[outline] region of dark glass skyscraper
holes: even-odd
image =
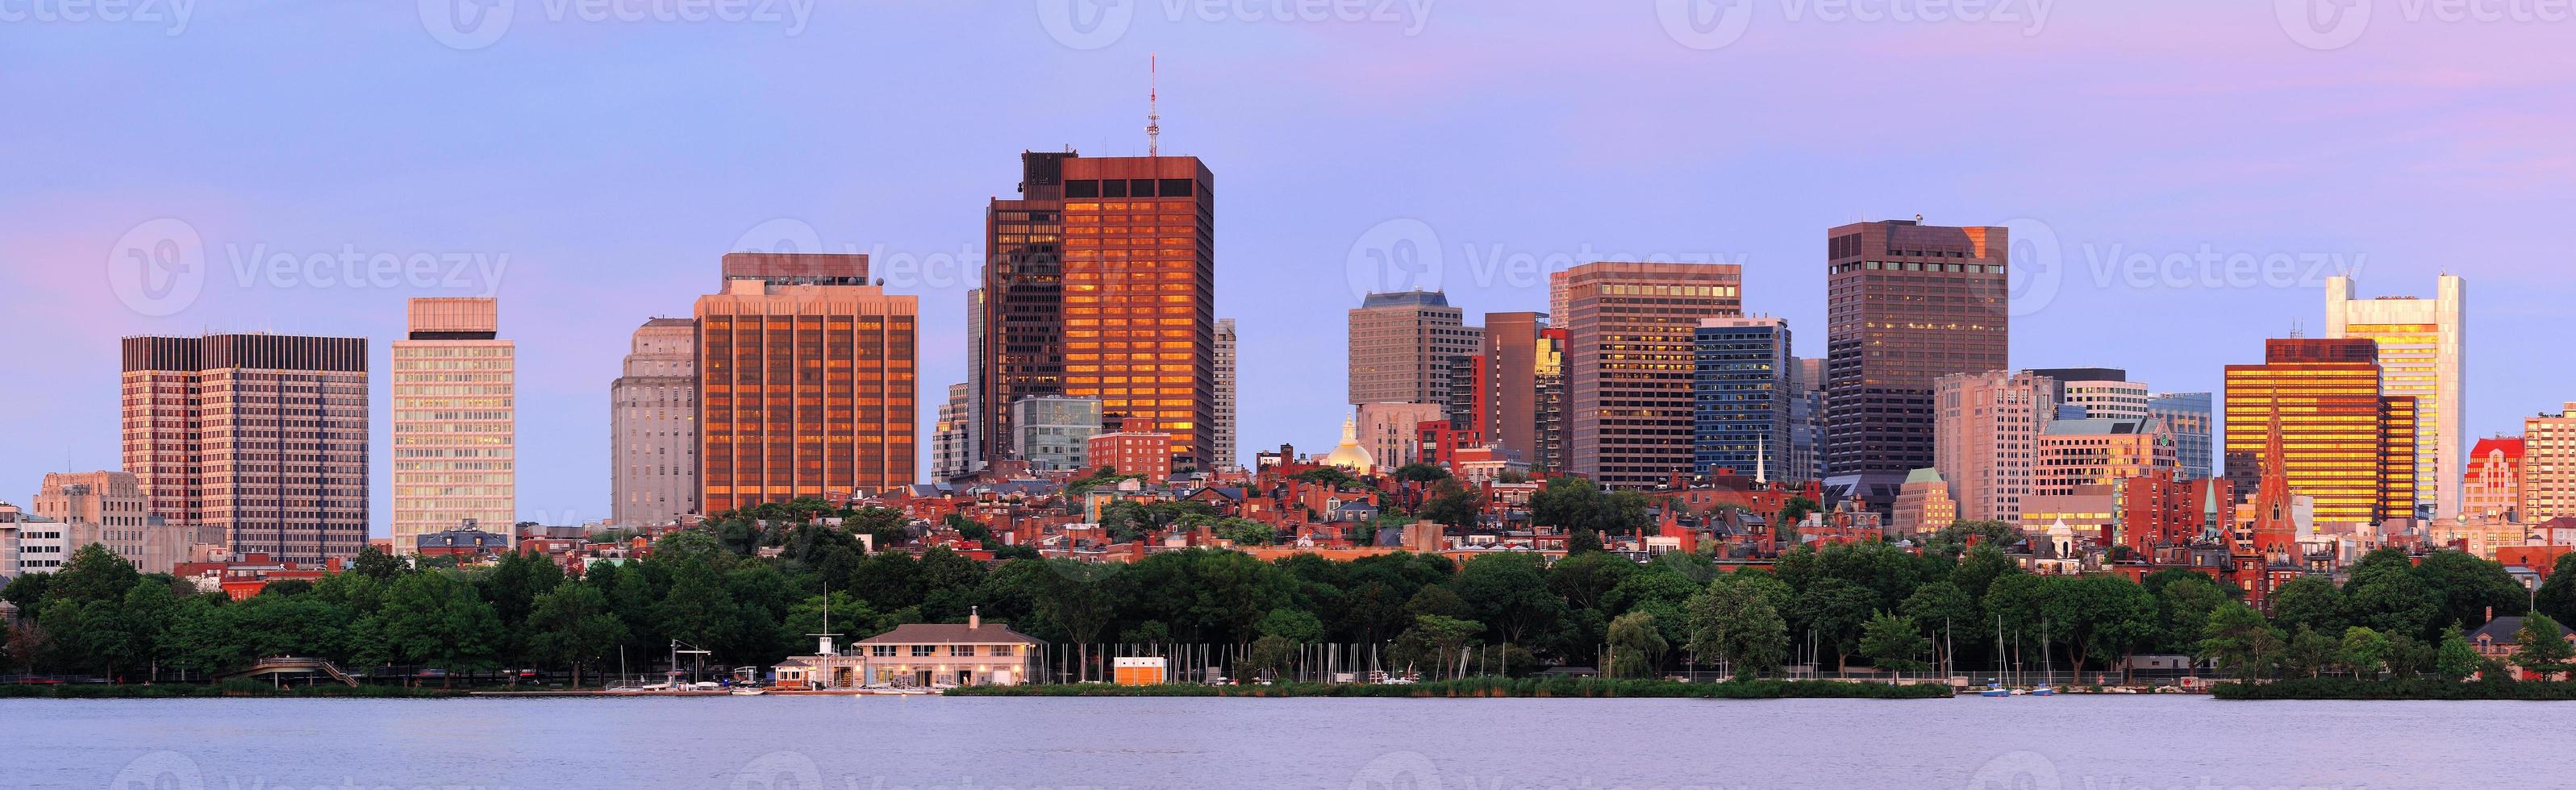
[[[1744,476],[1769,475],[1780,467],[1790,443],[1791,373],[1791,336],[1785,321],[1776,317],[1704,319],[1695,332],[1693,468],[1700,475],[1722,467]]]
[[[1918,221],[1890,220],[1839,226],[1828,231],[1828,333],[1825,466],[1829,484],[1882,510],[1889,506],[1909,471],[1934,465],[1934,381],[1943,375],[2008,370],[2008,233],[2006,228],[1924,226]]]

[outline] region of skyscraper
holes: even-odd
[[[1420,427],[1423,423],[1443,420],[1447,417],[1441,404],[1395,402],[1363,404],[1359,406],[1355,422],[1356,440],[1380,468],[1391,470],[1409,464],[1424,461]]]
[[[1702,319],[1741,316],[1741,266],[1733,264],[1594,262],[1564,270],[1557,281],[1566,307],[1568,406],[1571,470],[1610,488],[1648,488],[1691,470],[1694,423],[1692,381],[1696,350],[1695,332]]]
[[[2329,277],[2326,286],[2326,338],[2368,338],[2376,342],[2384,395],[2413,397],[2417,405],[2417,507],[2430,509],[2435,519],[2457,515],[2462,503],[2456,476],[2462,472],[2468,432],[2462,422],[2465,412],[2465,283],[2459,276],[2440,275],[2434,299],[2407,297],[2354,298],[2351,278],[2342,276]]]
[[[2226,471],[2236,491],[2259,491],[2276,427],[2284,458],[2278,459],[2289,493],[2313,497],[2317,523],[2373,524],[2414,515],[2415,406],[2413,397],[2383,395],[2374,342],[2367,339],[2268,339],[2264,364],[2226,366],[2224,391]]]
[[[251,334],[127,338],[123,341],[123,466],[137,476],[155,516],[220,539],[236,553],[266,553],[283,562],[318,563],[327,558],[354,558],[365,545],[368,529],[367,496],[369,395],[365,339]]]
[[[1915,221],[1893,220],[1842,225],[1828,231],[1828,328],[1826,372],[1826,474],[1833,485],[1882,509],[1892,502],[1908,471],[1934,465],[1934,381],[1943,375],[2008,370],[2008,230],[2002,227],[1930,227]],[[1960,500],[1962,518],[1971,518],[1972,503]],[[1942,470],[1955,487],[1961,480]]]
[[[961,382],[949,385],[946,397],[937,408],[932,434],[931,476],[934,481],[947,481],[966,476],[971,472],[972,450],[970,446],[968,425],[969,385]]]
[[[1024,153],[1020,198],[990,202],[987,221],[985,407],[997,422],[1007,419],[1009,403],[1030,395],[1060,394],[1101,398],[1105,421],[1130,416],[1151,418],[1187,463],[1204,468],[1212,458],[1215,417],[1213,175],[1195,156],[1083,158],[1069,153]],[[986,445],[997,448],[1013,432],[997,424],[984,432]]]
[[[2019,521],[2024,499],[2036,493],[2039,432],[2055,417],[2054,381],[2028,372],[2015,374],[1999,370],[1982,373],[1947,375],[1935,381],[1936,422],[1935,469],[1950,484],[1959,519]]]
[[[1463,439],[1467,446],[1482,446],[1491,442],[1491,438],[1486,432],[1491,405],[1487,358],[1480,354],[1453,356],[1447,362],[1445,402],[1438,404],[1444,407],[1445,412],[1443,417]]]
[[[2038,495],[2073,496],[2084,486],[2119,486],[2129,479],[2158,471],[2170,477],[2177,467],[2175,445],[2168,427],[2162,421],[2144,418],[2080,418],[2048,421],[2037,438],[2032,492]]]
[[[1214,363],[1215,385],[1213,447],[1214,464],[1217,470],[1232,469],[1241,466],[1237,455],[1238,429],[1238,393],[1237,386],[1238,344],[1235,318],[1218,319],[1215,330]]]
[[[1454,358],[1482,353],[1482,329],[1464,324],[1462,309],[1449,305],[1443,293],[1411,291],[1398,293],[1373,293],[1366,296],[1361,306],[1348,311],[1348,396],[1353,405],[1390,402],[1440,403],[1449,401],[1448,367]]]
[[[917,466],[916,297],[885,294],[882,287],[865,285],[869,263],[865,255],[735,254],[725,256],[726,290],[697,299],[701,508],[708,514],[799,498],[846,498],[915,482]],[[790,268],[815,274],[784,281],[774,275]]]
[[[457,529],[469,524],[515,543],[515,342],[497,338],[497,300],[490,298],[436,297],[409,300],[409,336],[391,344],[393,545],[397,553],[412,554],[417,536]]]
[[[2148,416],[2151,387],[2144,383],[2130,381],[2125,370],[2106,368],[2044,368],[2025,371],[2051,379],[2056,389],[2055,400],[2061,408],[2074,407],[2082,411],[2081,416],[2068,416],[2069,419],[2143,419]]]
[[[1533,381],[1536,392],[1533,408],[1535,455],[1527,456],[1535,469],[1553,473],[1563,473],[1571,469],[1568,407],[1568,386],[1565,370],[1566,331],[1560,327],[1542,329],[1533,351]]]
[[[1768,477],[1775,464],[1783,462],[1790,441],[1793,362],[1790,331],[1784,319],[1773,317],[1704,318],[1695,331],[1693,471],[1701,475],[1723,467],[1739,475]]]
[[[1791,439],[1780,472],[1775,473],[1775,479],[1796,484],[1824,479],[1823,450],[1825,443],[1824,416],[1825,412],[1824,359],[1801,357],[1792,360]],[[1909,480],[1917,477],[1909,474]]]
[[[59,526],[63,546],[76,548],[96,543],[131,563],[142,573],[172,573],[175,563],[188,560],[190,546],[199,538],[192,531],[150,514],[148,502],[135,475],[120,470],[70,473],[47,473],[31,504],[30,512]],[[0,562],[0,573],[15,573],[14,563]]]
[[[1482,431],[1488,442],[1518,454],[1524,461],[1543,463],[1538,435],[1539,368],[1543,333],[1547,330],[1547,314],[1532,312],[1491,312],[1484,314],[1481,355],[1486,359],[1487,412],[1482,419]]]
[[[2524,500],[2526,445],[2522,436],[2482,438],[2474,446],[2462,484],[2462,519],[2477,518],[2492,522],[2519,522]]]
[[[965,319],[967,336],[967,388],[965,414],[965,433],[970,472],[986,468],[993,459],[987,456],[988,445],[981,433],[996,422],[990,413],[991,408],[984,399],[987,391],[985,384],[987,350],[986,335],[986,308],[983,288],[967,290]]]
[[[2212,477],[2215,473],[2215,420],[2211,392],[2159,394],[2149,401],[2148,412],[2150,417],[2164,420],[2175,437],[2178,470],[2175,476],[2178,481],[2186,482]]]
[[[2576,402],[2568,402],[2562,412],[2538,414],[2524,419],[2523,484],[2521,514],[2524,523],[2534,524],[2554,518],[2576,517]]]
[[[624,358],[621,376],[612,383],[612,524],[627,527],[673,524],[681,515],[699,512],[697,393],[699,389],[696,364],[697,330],[694,320],[683,318],[653,318],[633,332],[629,354]]]

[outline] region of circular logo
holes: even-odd
[[[1346,282],[1356,304],[1372,293],[1439,290],[1443,261],[1438,233],[1428,224],[1418,219],[1402,218],[1381,222],[1357,238],[1346,255]]]
[[[800,753],[787,751],[776,751],[757,757],[739,769],[728,786],[729,790],[823,790],[824,784],[817,764],[810,758]]]
[[[1748,29],[1752,18],[1753,0],[1657,0],[1657,16],[1668,36],[1685,47],[1703,51],[1723,48],[1739,40]]]
[[[425,30],[444,46],[461,51],[482,49],[495,43],[507,32],[514,14],[516,0],[418,0],[419,15]]]
[[[1060,44],[1076,50],[1094,50],[1109,46],[1122,38],[1133,21],[1135,0],[1038,0],[1037,9],[1042,27]]]
[[[2372,0],[2274,0],[2277,22],[2293,41],[2306,48],[2322,51],[2338,50],[2355,43],[2367,29],[2372,11]]]
[[[2015,751],[1997,757],[1986,762],[1970,777],[1966,786],[1970,790],[2061,790],[2063,782],[2056,763],[2048,757],[2030,751]]]
[[[736,252],[793,253],[815,254],[825,252],[818,231],[810,224],[798,219],[781,218],[764,221],[741,234],[729,251]]]
[[[2050,305],[2059,292],[2064,274],[2062,244],[2052,227],[2037,219],[2019,218],[2002,223],[2008,233],[2008,315],[2016,318],[2036,314]]]
[[[120,301],[139,314],[156,317],[172,315],[191,306],[201,293],[207,276],[202,236],[188,223],[171,217],[147,221],[127,231],[110,250],[105,261],[109,285]]]
[[[1406,751],[1386,754],[1372,760],[1355,774],[1349,785],[1350,790],[1438,790],[1443,787],[1439,767],[1425,755],[1415,752]]]
[[[159,751],[146,754],[132,761],[116,774],[109,784],[109,790],[203,790],[205,785],[200,767],[194,760],[178,753],[169,751]]]

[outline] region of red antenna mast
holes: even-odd
[[[1158,105],[1158,54],[1149,55],[1149,103],[1148,124],[1145,129],[1148,135],[1149,145],[1149,157],[1159,157],[1159,135],[1160,131]]]

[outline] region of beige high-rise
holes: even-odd
[[[1742,270],[1738,264],[1634,262],[1592,262],[1564,270],[1551,286],[1563,290],[1561,319],[1567,332],[1566,363],[1570,471],[1592,478],[1605,487],[1635,489],[1651,487],[1693,470],[1695,335],[1701,319],[1742,316]]]
[[[2329,277],[2326,287],[2326,338],[2366,338],[2376,341],[2384,396],[2416,399],[2416,499],[2418,507],[2432,506],[2435,518],[2450,518],[2460,513],[2462,502],[2459,477],[2467,460],[2468,438],[2463,422],[2465,413],[2465,283],[2461,277],[2445,274],[2438,278],[2435,298],[2395,297],[2355,298],[2350,277]]]
[[[172,571],[175,563],[184,560],[194,537],[189,530],[150,515],[147,500],[136,475],[121,471],[97,471],[77,473],[47,473],[31,504],[35,515],[60,523],[66,533],[66,545],[75,548],[97,543],[136,565],[143,573],[166,573]]]
[[[1449,398],[1449,365],[1453,358],[1478,354],[1482,349],[1482,329],[1464,325],[1462,309],[1449,305],[1444,295],[1436,292],[1369,293],[1361,306],[1348,311],[1348,397],[1353,406],[1374,403],[1446,403]]]
[[[280,561],[317,564],[328,558],[354,558],[365,545],[368,533],[368,387],[365,339],[237,334],[201,337],[128,337],[123,340],[123,467],[137,477],[152,514],[183,528],[209,530],[236,554],[265,553]]]
[[[633,332],[630,353],[624,358],[621,376],[612,383],[612,524],[630,527],[668,524],[698,509],[696,323],[689,318],[653,318]]]
[[[1991,372],[1942,376],[1934,381],[1934,454],[1936,471],[1950,484],[1959,519],[2019,522],[2023,500],[2036,493],[2040,432],[2053,419],[2055,383],[2046,377],[2025,373]]]
[[[2535,524],[2555,518],[2576,516],[2576,402],[2568,402],[2562,412],[2525,418],[2521,520],[2526,524]]]
[[[515,540],[515,342],[497,338],[497,300],[491,298],[434,297],[409,300],[409,336],[392,344],[392,462],[393,544],[397,553],[412,553],[417,536],[461,528],[468,525]]]

